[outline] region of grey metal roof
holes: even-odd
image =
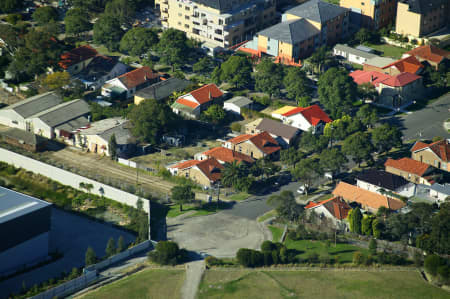
[[[21,216],[40,209],[51,205],[51,204],[36,198],[20,193],[14,191],[0,186],[0,223],[3,223]]]
[[[135,95],[147,99],[151,99],[160,100],[170,96],[174,92],[182,91],[192,83],[190,81],[177,78],[170,78],[163,81],[158,82],[138,91]]]
[[[436,183],[430,186],[425,186],[428,188],[443,194],[449,195],[450,197],[450,184],[445,184],[441,185],[441,184]]]
[[[396,61],[397,60],[392,59],[392,58],[376,56],[376,57],[370,59],[365,62],[365,64],[382,68]]]
[[[252,101],[246,97],[240,96],[236,96],[224,102],[227,103],[231,103],[235,105],[240,108],[248,105],[253,103],[253,101]]]
[[[299,17],[305,18],[312,21],[321,23],[322,24],[344,13],[349,10],[345,8],[329,3],[318,0],[311,0],[304,3],[286,11],[285,13],[295,15]]]
[[[80,117],[73,119],[60,125],[55,127],[56,129],[63,130],[67,132],[76,132],[76,130],[81,129],[79,128],[85,127],[89,124],[89,120],[84,116],[80,116]]]
[[[320,31],[306,20],[301,18],[300,20],[296,20],[286,21],[279,23],[273,26],[259,32],[258,35],[265,36],[277,40],[291,44],[294,44],[308,39],[320,33]]]
[[[369,53],[373,53],[375,50],[372,48],[362,45],[358,45],[355,49],[363,51]]]
[[[12,109],[13,110],[25,119],[29,117],[42,111],[46,110],[59,104],[63,101],[61,97],[54,92],[48,92],[46,93],[40,94],[26,99],[15,104],[8,106],[2,109],[8,110]]]
[[[364,58],[369,59],[373,58],[378,57],[377,55],[363,51],[350,47],[346,45],[341,44],[337,44],[334,48],[340,51],[345,51],[343,52],[349,53],[355,55],[359,57],[363,57]]]
[[[33,145],[35,145],[45,140],[45,138],[43,137],[27,131],[16,128],[11,128],[1,133],[1,135],[21,141],[22,141],[26,144]]]
[[[289,140],[293,138],[298,134],[299,130],[299,129],[292,126],[281,123],[281,122],[270,119],[264,118],[259,124],[256,128],[257,130],[261,131],[265,131],[271,134],[285,138]]]
[[[38,118],[49,126],[51,127],[55,127],[71,120],[75,119],[79,117],[88,114],[90,111],[90,107],[84,100],[78,99],[67,102],[61,104],[41,112],[33,116],[33,118]]]
[[[130,124],[128,120],[120,117],[116,117],[114,118],[110,118],[91,123],[91,127],[80,132],[83,135],[97,135],[103,139],[108,143],[110,138],[113,134],[115,135],[117,144],[121,145],[128,144],[133,141],[133,137],[129,129]]]

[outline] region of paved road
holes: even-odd
[[[438,100],[432,103],[425,108],[407,115],[395,116],[389,119],[389,122],[400,126],[403,130],[404,140],[419,139],[431,139],[436,136],[440,136],[446,138],[450,138],[450,133],[445,130],[443,126],[443,122],[450,117],[450,93],[447,93]]]
[[[181,299],[195,299],[196,297],[197,291],[201,281],[203,274],[205,270],[205,263],[203,259],[199,261],[194,261],[186,264],[186,277],[183,286],[181,290]]]

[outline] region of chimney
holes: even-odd
[[[372,83],[374,78],[373,75],[373,73],[370,78],[370,82]]]
[[[212,100],[212,97],[211,90],[209,90],[209,96],[208,94],[209,100]]]

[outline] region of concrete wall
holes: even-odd
[[[402,3],[398,2],[397,11],[396,26],[395,31],[400,34],[405,35],[411,35],[416,37],[420,37],[421,28],[420,30],[421,24],[421,15],[408,11],[409,7],[408,3]]]
[[[80,182],[87,183],[91,183],[94,187],[90,193],[101,196],[102,195],[99,191],[102,187],[104,191],[104,196],[113,200],[130,206],[137,207],[138,196],[134,195],[113,187],[93,180],[47,164],[21,155],[4,149],[0,148],[0,161],[37,173],[41,174],[65,185],[68,185],[78,190]],[[149,206],[144,202],[143,208],[147,213],[149,210]]]

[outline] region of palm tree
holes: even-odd
[[[222,180],[223,185],[228,186],[235,186],[238,181],[240,177],[240,167],[236,160],[231,163],[226,163],[224,168],[222,171],[221,182]]]

